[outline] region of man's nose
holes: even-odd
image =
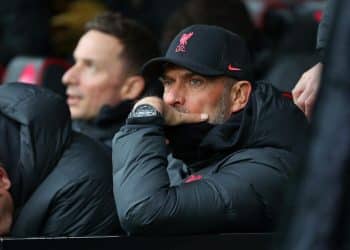
[[[65,85],[75,84],[77,81],[77,66],[75,65],[73,65],[66,71],[62,77],[62,83]]]
[[[169,105],[173,106],[184,105],[185,101],[185,90],[178,85],[174,84],[173,85],[166,87],[165,86],[163,97],[164,102]]]

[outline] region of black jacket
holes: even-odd
[[[328,42],[330,35],[333,16],[334,14],[336,1],[332,0],[327,0],[326,4],[324,8],[324,12],[323,17],[320,23],[318,28],[317,41],[317,50],[321,50],[321,54],[323,54]]]
[[[116,135],[113,142],[113,163],[114,193],[120,221],[124,230],[131,234],[175,234],[221,232],[267,231],[272,230],[279,214],[283,198],[283,188],[288,180],[289,176],[298,165],[298,144],[305,135],[307,122],[304,116],[288,97],[284,96],[271,86],[260,83],[252,95],[249,104],[241,113],[238,125],[235,115],[225,123],[212,128],[204,138],[197,154],[198,159],[190,164],[174,158],[168,154],[163,125],[161,119],[154,121],[128,119],[127,123]]]
[[[2,134],[2,145],[17,145],[18,151],[7,151],[8,147],[0,148],[0,156],[3,160],[8,171],[12,182],[11,194],[14,198],[15,208],[15,218],[11,232],[11,236],[73,236],[96,235],[117,233],[119,227],[112,192],[112,167],[110,159],[103,148],[86,136],[72,132],[69,110],[63,99],[52,92],[45,89],[33,86],[15,83],[0,86],[0,121],[0,125],[13,133]]]
[[[133,105],[133,101],[122,101],[119,105],[114,107],[104,106],[96,118],[92,120],[73,120],[73,130],[84,134],[100,142],[106,146],[106,149],[111,150],[112,146],[112,141],[113,137],[117,131],[119,131],[120,127],[124,125],[126,120],[127,116],[131,110]]]

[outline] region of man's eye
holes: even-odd
[[[163,83],[163,85],[170,85],[171,83],[171,81],[169,80],[164,80]]]
[[[164,85],[170,85],[171,83],[172,82],[168,79],[166,79],[162,77],[159,78],[159,79],[162,83]]]
[[[196,79],[192,78],[194,79],[190,79],[190,84],[193,86],[198,86],[202,84],[204,82],[200,79]]]
[[[91,70],[95,70],[94,71],[97,69],[97,65],[93,62],[89,60],[85,61],[85,66]]]
[[[94,64],[91,64],[87,66],[92,70],[96,70],[97,68],[98,67]]]

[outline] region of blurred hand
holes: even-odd
[[[292,91],[293,99],[295,104],[304,112],[308,119],[310,119],[313,109],[316,98],[319,88],[322,69],[323,66],[322,63],[318,63],[311,68],[305,72],[303,74]]]
[[[209,118],[207,114],[205,114],[185,113],[177,111],[176,109],[171,106],[166,104],[163,100],[157,97],[146,97],[138,101],[134,106],[134,108],[142,104],[147,104],[151,105],[155,108],[163,115],[165,122],[166,125],[176,125],[186,123],[196,123],[205,121]]]

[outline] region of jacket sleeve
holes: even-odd
[[[337,1],[332,0],[328,0],[324,8],[324,12],[323,17],[320,23],[318,28],[317,41],[317,49],[322,51],[322,54],[327,45],[330,33],[331,27],[332,18],[335,8],[335,2]]]
[[[109,235],[117,231],[116,224],[117,219],[115,212],[115,206],[110,198],[113,194],[107,192],[111,192],[101,181],[84,178],[78,182],[70,183],[57,193],[51,203],[47,217],[39,235],[48,236],[78,236],[101,235]]]
[[[113,143],[113,170],[114,192],[119,219],[124,230],[130,234],[173,234],[211,232],[236,229],[243,230],[251,224],[263,224],[264,202],[251,184],[254,180],[246,181],[239,173],[219,171],[200,180],[171,187],[169,178],[166,169],[168,165],[166,146],[162,127],[157,125],[133,125],[127,124],[115,136]],[[242,170],[246,168],[242,164],[251,165],[250,171],[254,171],[255,163],[242,163],[242,158],[236,163],[230,162],[227,167],[231,168],[233,164],[238,164]],[[254,179],[256,177],[252,176],[248,178]],[[276,173],[271,167],[271,172]],[[278,180],[275,184],[279,186]]]

